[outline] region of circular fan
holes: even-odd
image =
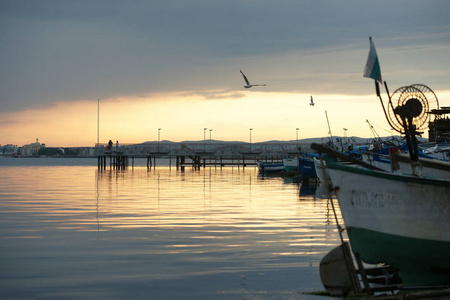
[[[413,84],[412,87],[414,87],[422,92],[425,96],[428,102],[428,104],[429,110],[425,112],[429,115],[429,119],[431,116],[431,114],[429,114],[430,111],[434,109],[439,109],[439,102],[437,97],[433,90],[431,90],[428,86],[421,84]],[[424,125],[429,125],[427,124],[426,124]]]
[[[413,84],[415,85],[401,87],[394,92],[390,98],[392,105],[388,105],[388,115],[392,128],[400,133],[404,133],[404,125],[401,116],[402,115],[407,119],[411,121],[411,125],[415,125],[417,131],[418,130],[424,129],[428,126],[429,110],[439,108],[439,104],[436,96],[432,90],[426,86],[421,84]]]

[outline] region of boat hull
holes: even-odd
[[[316,174],[317,177],[319,181],[320,182],[324,183],[329,182],[331,181],[327,170],[325,161],[323,161],[323,165],[321,160],[316,158],[313,158]]]
[[[289,173],[290,172],[298,172],[299,170],[299,165],[298,158],[296,157],[294,158],[287,158],[283,159],[283,163],[284,165],[285,171]]]
[[[400,276],[405,286],[438,286],[450,284],[450,264],[448,258],[450,251],[450,242],[414,238],[384,233],[383,232],[370,230],[358,227],[347,227],[349,237],[353,251],[360,252],[364,262],[372,264],[377,264],[382,262],[400,269]]]
[[[385,263],[400,269],[400,274],[405,286],[434,285],[450,285],[450,181],[424,179],[416,177],[391,174],[335,164],[327,161],[330,176],[338,198],[339,204],[353,251],[359,252],[363,261],[370,264]]]
[[[268,163],[260,161],[257,161],[257,165],[260,172],[261,173],[267,174],[274,173],[282,172],[285,170],[284,165],[282,162],[278,163],[271,163],[273,162]]]
[[[303,158],[299,157],[298,159],[299,161],[299,171],[302,179],[316,179],[317,176],[316,173],[314,162],[312,159],[307,158]]]

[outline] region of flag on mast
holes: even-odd
[[[376,50],[371,37],[369,37],[370,44],[370,48],[366,64],[363,75],[365,77],[371,78],[381,83],[382,83],[382,79],[380,67],[378,58]]]

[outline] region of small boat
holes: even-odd
[[[282,172],[285,170],[283,162],[270,162],[256,161],[257,165],[260,172],[260,173],[265,174],[275,173]]]
[[[284,158],[283,161],[284,167],[286,172],[290,173],[291,172],[299,172],[299,162],[298,157],[293,157],[295,158]]]
[[[317,177],[314,161],[313,162],[312,158],[306,157],[300,157],[298,158],[299,162],[299,169],[302,180],[305,180],[316,179]]]

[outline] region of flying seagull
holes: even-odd
[[[242,74],[245,81],[247,85],[243,87],[247,88],[251,88],[253,86],[266,86],[266,84],[250,84],[250,83],[245,75],[242,71],[243,70],[240,70],[241,74]]]
[[[315,104],[313,100],[313,99],[312,95],[310,101],[311,101],[310,104],[310,106],[314,106]]]

